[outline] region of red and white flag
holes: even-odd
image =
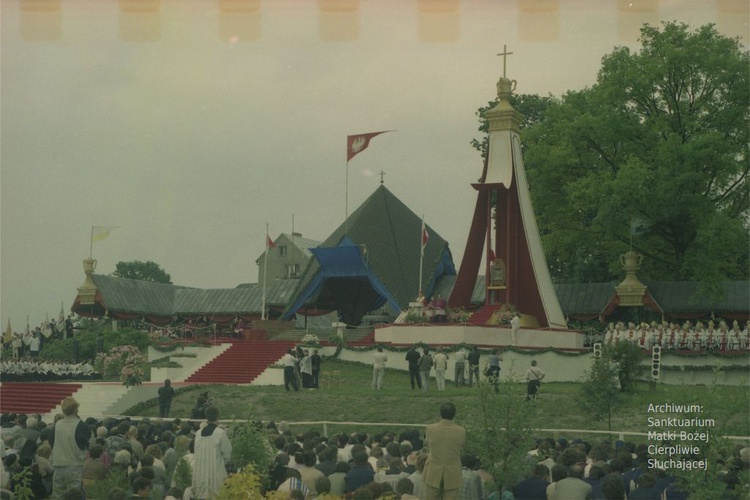
[[[383,131],[361,134],[347,136],[347,162],[351,160],[356,155],[368,147],[370,140],[374,137],[383,133],[390,132],[390,130]]]
[[[267,235],[267,248],[277,248],[277,245],[271,240],[270,236]]]
[[[423,222],[422,226],[421,245],[421,249],[422,255],[424,255],[424,251],[426,246],[429,239],[429,234]]]

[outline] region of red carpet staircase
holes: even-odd
[[[5,382],[0,387],[0,412],[5,413],[13,412],[18,413],[33,413],[46,414],[53,410],[66,397],[71,396],[83,386],[79,384],[32,383],[15,382],[11,383]]]
[[[189,377],[185,382],[190,383],[215,384],[228,383],[249,384],[256,378],[268,367],[279,360],[288,349],[296,346],[294,341],[278,341],[254,340],[252,341],[239,341],[232,343],[231,347]]]
[[[478,310],[474,312],[468,321],[468,324],[475,325],[485,325],[489,320],[495,312],[501,308],[501,304],[490,304],[484,306]]]
[[[374,331],[370,331],[363,336],[360,336],[360,338],[348,340],[348,345],[355,347],[368,347],[373,345],[375,341],[374,337],[375,335]],[[348,336],[351,337],[351,335]]]

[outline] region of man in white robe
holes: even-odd
[[[202,499],[212,498],[218,493],[226,476],[226,463],[230,460],[232,452],[232,445],[225,431],[217,426],[219,411],[216,406],[211,406],[206,409],[206,417],[208,424],[196,434],[194,445],[194,455],[192,489],[193,498]]]
[[[512,318],[510,323],[511,329],[511,337],[512,345],[517,346],[518,344],[518,334],[521,324],[520,319],[520,315],[517,313],[515,313]]]

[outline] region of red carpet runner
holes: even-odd
[[[0,413],[33,413],[46,414],[53,410],[64,398],[73,394],[81,388],[81,384],[72,384],[5,382],[0,386]]]
[[[490,305],[485,305],[481,308],[473,313],[471,317],[468,321],[468,324],[477,325],[485,325],[490,319],[495,312],[501,308],[501,305],[497,304],[488,304]]]
[[[215,384],[226,383],[249,384],[256,378],[268,367],[279,360],[288,349],[296,345],[294,341],[278,341],[255,340],[234,342],[231,347],[196,372],[187,379],[186,383],[198,383]]]

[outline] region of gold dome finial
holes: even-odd
[[[638,278],[636,273],[641,263],[643,256],[637,252],[630,250],[620,256],[620,262],[626,273],[626,277],[620,284],[615,287],[616,292],[620,300],[619,306],[643,306],[643,300],[647,287]]]
[[[516,82],[517,81],[508,79],[506,75],[507,65],[507,56],[513,54],[513,52],[507,52],[507,45],[504,44],[502,52],[496,55],[503,57],[503,74],[497,84],[497,89],[498,97],[501,102],[505,102],[509,101],[512,91],[515,90]]]
[[[86,276],[84,284],[78,288],[78,293],[81,305],[90,305],[95,303],[97,288],[92,279],[93,274],[97,264],[97,260],[90,257],[83,260],[84,271]]]

